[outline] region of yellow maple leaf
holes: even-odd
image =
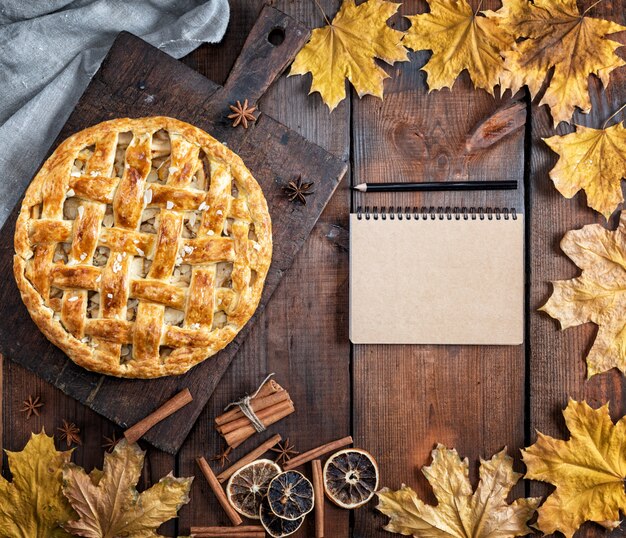
[[[626,130],[620,123],[604,129],[596,129],[578,126],[576,132],[561,136],[554,136],[544,140],[552,150],[558,153],[560,157],[556,165],[550,172],[550,176],[559,192],[567,198],[572,198],[581,188],[585,191],[589,207],[603,214],[607,219],[623,200],[621,180],[626,177]]]
[[[6,451],[13,479],[12,483],[0,476],[0,536],[7,538],[61,538],[70,536],[58,526],[75,515],[62,492],[62,468],[69,460],[72,451],[58,452],[55,448],[53,438],[47,436],[43,431],[39,434],[33,434],[21,452]]]
[[[552,493],[538,510],[537,526],[543,533],[548,534],[559,531],[569,538],[586,521],[593,521],[611,529],[619,524],[619,511],[626,512],[626,495],[624,491],[624,481],[626,477],[626,417],[622,418],[614,425],[610,417],[608,403],[595,411],[585,402],[570,400],[563,414],[571,436],[568,441],[559,440],[539,433],[536,443],[522,451],[524,462],[527,468],[526,478],[547,482],[556,486],[556,490]]]
[[[433,463],[421,469],[432,487],[438,502],[437,506],[426,505],[411,488],[403,485],[399,491],[392,491],[386,488],[378,492],[379,502],[377,509],[391,518],[385,530],[415,537],[478,538],[494,537],[503,538],[525,535],[531,532],[526,524],[533,515],[541,499],[535,498],[516,499],[512,504],[507,504],[507,495],[522,475],[513,471],[512,460],[506,453],[506,449],[496,454],[489,461],[481,460],[479,483],[474,493],[469,482],[468,459],[461,460],[456,450],[450,450],[439,444],[432,453]]]
[[[586,11],[581,14],[575,0],[536,0],[532,3],[527,0],[503,0],[503,8],[492,14],[502,28],[517,39],[524,38],[511,50],[503,52],[506,59],[506,68],[501,77],[503,89],[510,88],[514,93],[524,85],[528,86],[531,96],[535,96],[540,90],[550,69],[554,66],[554,72],[540,104],[548,104],[555,126],[562,121],[570,121],[576,106],[586,113],[592,108],[588,90],[588,78],[591,73],[598,76],[606,88],[609,82],[610,73],[615,69],[626,64],[614,51],[622,45],[606,36],[626,29],[617,23],[587,16]]]
[[[311,71],[312,81],[310,93],[318,92],[331,111],[346,97],[345,82],[346,78],[351,82],[360,97],[367,94],[383,98],[383,79],[390,77],[375,61],[376,57],[392,65],[395,61],[408,61],[407,51],[401,43],[403,33],[389,27],[386,22],[397,10],[400,4],[379,0],[369,0],[357,6],[353,0],[345,0],[330,25],[313,30],[309,41],[297,55],[291,67],[289,75],[303,75]]]
[[[66,465],[63,473],[64,483],[63,492],[80,518],[63,524],[66,530],[80,536],[92,538],[115,538],[121,536],[130,538],[151,537],[156,536],[156,529],[164,522],[176,516],[181,506],[189,501],[189,494],[192,478],[175,478],[170,474],[148,489],[140,493],[135,488],[140,476],[145,454],[136,444],[130,445],[124,439],[114,447],[113,453],[105,453],[104,465],[102,471],[96,469],[88,474],[81,468],[72,464]]]
[[[466,0],[428,0],[431,12],[407,17],[412,24],[403,41],[406,46],[414,50],[433,50],[433,55],[422,69],[426,72],[429,90],[452,87],[459,74],[466,68],[475,87],[484,89],[493,95],[495,86],[499,83],[504,66],[504,59],[500,52],[514,46],[514,38],[490,16],[491,12],[481,12],[475,13]]]
[[[588,225],[579,230],[572,230],[565,234],[560,245],[563,251],[582,271],[581,276],[568,280],[552,282],[554,289],[548,301],[540,309],[559,321],[563,329],[589,322],[595,323],[599,328],[595,341],[587,357],[587,373],[589,377],[615,367],[626,374],[626,280],[626,211],[622,211],[617,230],[611,231],[598,224]]]

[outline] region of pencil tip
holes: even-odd
[[[366,191],[366,184],[364,183],[360,183],[362,184],[358,184],[351,187],[352,189],[357,191],[364,192]]]

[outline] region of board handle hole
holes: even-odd
[[[271,30],[267,38],[270,44],[274,46],[278,46],[282,44],[285,38],[285,32],[283,28],[278,27]]]

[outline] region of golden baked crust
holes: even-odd
[[[33,320],[47,337],[79,365],[111,376],[147,378],[180,374],[225,347],[249,320],[259,303],[272,252],[271,221],[263,191],[239,157],[201,129],[166,116],[135,119],[116,119],[98,124],[69,137],[52,154],[27,189],[17,221],[15,235],[14,274],[24,302]]]

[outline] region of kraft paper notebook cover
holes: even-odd
[[[368,210],[350,215],[350,338],[353,343],[517,345],[523,343],[524,315],[524,232],[523,215],[508,210],[496,211],[450,209],[417,213],[373,213]]]

